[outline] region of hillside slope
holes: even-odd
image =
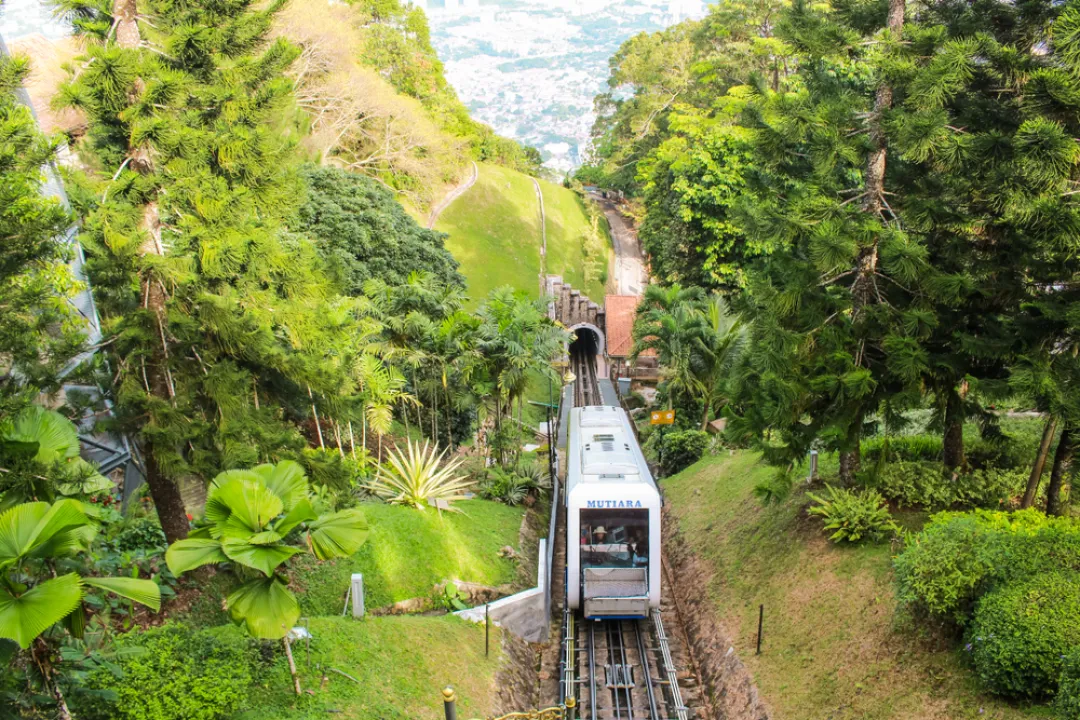
[[[519,172],[491,164],[480,164],[477,182],[449,206],[438,218],[434,229],[447,233],[446,247],[461,264],[460,271],[465,277],[473,305],[478,304],[493,288],[508,285],[535,295],[540,292],[540,273],[561,275],[576,287],[584,289],[593,300],[602,303],[610,245],[604,224],[595,225],[583,201],[571,190],[543,180],[538,180],[544,200],[547,247],[547,262],[542,264],[541,249],[542,237],[539,200],[532,177]]]
[[[959,653],[937,647],[896,614],[891,563],[892,548],[887,544],[843,548],[827,542],[818,522],[807,518],[803,510],[808,500],[801,491],[779,506],[761,507],[752,488],[775,471],[759,462],[756,453],[739,452],[705,459],[663,483],[671,518],[683,541],[712,574],[708,584],[711,605],[735,650],[749,669],[774,720],[793,720],[994,718],[1005,720],[1032,716],[1046,710],[1014,707],[979,692]],[[759,605],[765,605],[762,655],[754,655]],[[918,523],[922,518],[907,518],[907,524]]]

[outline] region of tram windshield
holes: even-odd
[[[602,510],[582,510],[580,514],[580,537],[581,567],[647,567],[649,554],[648,509],[618,510]]]

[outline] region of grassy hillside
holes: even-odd
[[[296,659],[302,686],[315,694],[298,697],[293,693],[287,665],[281,653],[275,653],[273,665],[260,673],[257,687],[251,691],[252,707],[234,720],[296,720],[333,717],[391,720],[436,720],[443,717],[441,689],[451,683],[458,694],[458,715],[463,718],[490,716],[493,710],[496,673],[500,660],[498,629],[493,628],[491,657],[484,657],[484,629],[451,616],[433,617],[402,616],[373,618],[362,621],[342,618],[312,618],[310,628],[312,633],[310,669],[304,644],[295,645]],[[331,667],[354,677],[358,682],[321,668]],[[321,688],[323,671],[330,680]]]
[[[352,573],[364,573],[366,606],[375,608],[412,598],[430,595],[433,587],[444,580],[454,579],[494,586],[513,582],[516,572],[514,562],[500,556],[499,551],[507,545],[516,549],[524,510],[484,500],[471,500],[454,504],[463,512],[439,513],[383,504],[364,505],[364,510],[370,526],[370,536],[359,552],[350,558],[317,563],[298,564],[292,580],[303,587],[301,606],[306,614],[341,614],[344,593]]]
[[[481,163],[477,182],[440,215],[436,229],[449,234],[445,245],[461,264],[460,271],[466,278],[469,293],[474,307],[494,288],[507,285],[535,294],[539,294],[540,254],[540,219],[535,189],[529,176],[504,168]]]
[[[460,270],[467,280],[469,293],[475,306],[494,288],[507,284],[535,295],[540,289],[541,257],[541,230],[538,200],[532,178],[522,173],[489,164],[481,164],[477,183],[448,207],[439,217],[436,229],[449,234],[446,246],[461,264]],[[589,215],[580,198],[570,190],[546,181],[540,181],[545,205],[547,236],[547,273],[561,275],[576,287],[586,289],[591,299],[602,303],[604,291],[603,281],[610,253],[610,243],[604,225],[593,229]]]
[[[714,571],[709,588],[717,615],[744,663],[748,666],[776,720],[979,718],[1015,719],[1045,711],[1013,707],[980,692],[957,651],[939,647],[896,615],[889,544],[842,548],[827,542],[817,520],[808,519],[803,510],[807,501],[802,491],[780,506],[763,508],[752,494],[753,487],[774,471],[760,464],[756,454],[743,452],[706,459],[664,482],[667,501],[680,531],[695,553]],[[759,603],[765,606],[763,655],[754,656]],[[921,523],[921,515],[899,519],[909,526]]]
[[[547,239],[547,273],[561,276],[574,287],[583,291],[594,301],[602,304],[605,290],[608,262],[611,252],[611,244],[606,225],[600,214],[596,213],[597,221],[594,225],[581,197],[569,189],[540,179],[540,185],[544,199]]]

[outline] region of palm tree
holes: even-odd
[[[725,300],[720,295],[713,295],[702,310],[707,332],[697,339],[697,359],[699,385],[704,406],[702,430],[707,430],[713,410],[725,403],[727,395],[727,381],[733,371],[737,359],[743,348],[745,338],[744,325],[738,316],[731,313]]]
[[[379,439],[379,456],[382,456],[382,438],[392,430],[394,407],[401,403],[416,403],[414,396],[405,391],[406,381],[402,373],[395,367],[386,363],[375,355],[365,354],[358,357],[354,370],[358,388],[361,408],[363,448],[367,451],[367,429],[369,425]]]
[[[550,362],[564,351],[570,335],[546,316],[546,301],[531,299],[507,286],[493,291],[479,311],[480,322],[477,346],[484,360],[484,365],[493,387],[493,394],[496,436],[500,438],[499,463],[505,465],[507,457],[502,436],[504,414],[524,395],[530,373],[537,372],[556,379]]]
[[[632,359],[636,361],[640,354],[650,349],[657,353],[669,408],[673,408],[676,397],[684,397],[692,400],[702,397],[706,394],[695,367],[696,356],[702,349],[709,334],[709,325],[703,312],[704,294],[700,288],[683,288],[677,284],[667,287],[652,285],[647,286],[637,314],[632,335],[634,340]]]
[[[71,717],[63,695],[55,680],[55,671],[51,664],[52,646],[44,637],[45,632],[60,623],[74,636],[81,638],[87,617],[84,600],[87,587],[100,589],[144,605],[156,611],[160,608],[160,590],[155,582],[145,579],[83,576],[76,572],[57,575],[57,563],[86,552],[98,528],[84,512],[81,503],[67,498],[54,503],[35,502],[16,505],[0,514],[0,637],[14,641],[24,650],[32,647],[31,659],[58,705],[61,719]]]

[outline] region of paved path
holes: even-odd
[[[621,212],[613,201],[605,198],[598,192],[589,192],[590,197],[599,204],[608,220],[612,232],[615,257],[614,270],[615,292],[621,295],[641,295],[647,282],[647,275],[637,232],[630,219]]]
[[[471,176],[448,193],[432,211],[429,217],[428,229],[433,229],[440,214],[454,201],[474,185],[478,178],[478,167],[475,161],[471,161],[472,171]]]

